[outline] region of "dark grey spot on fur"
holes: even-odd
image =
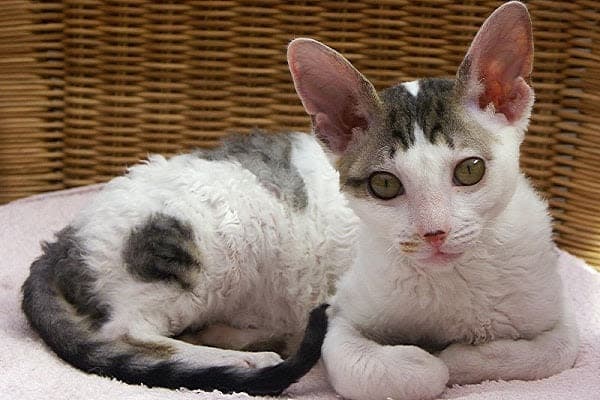
[[[54,324],[57,332],[69,332],[69,329],[61,329],[59,325],[70,322],[59,317],[63,312],[62,308],[55,302],[48,299],[62,298],[68,303],[90,328],[96,329],[108,320],[110,313],[110,307],[101,301],[96,291],[97,278],[94,272],[86,266],[84,259],[85,254],[81,240],[73,228],[69,227],[57,233],[55,242],[42,244],[44,254],[31,265],[31,273],[23,287],[24,296],[23,301],[23,308],[33,325],[37,325],[35,321],[54,315]]]
[[[376,135],[385,134],[400,138],[404,149],[408,148],[414,144],[415,140],[414,128],[416,124],[421,128],[426,139],[433,144],[447,145],[451,148],[458,146],[474,146],[481,150],[490,145],[490,136],[483,129],[467,119],[459,102],[460,90],[456,89],[456,80],[433,78],[419,80],[419,90],[416,97],[410,95],[402,85],[394,86],[383,91],[380,96],[384,105],[384,124],[376,129]]]
[[[292,146],[290,134],[269,134],[258,131],[248,135],[234,135],[224,140],[219,149],[199,151],[198,155],[208,160],[228,160],[235,161],[256,176],[261,184],[285,203],[297,210],[303,209],[307,206],[308,200],[304,182],[300,174],[291,162],[291,154]]]
[[[432,144],[439,144],[444,143],[453,148],[453,137],[460,129],[460,120],[457,114],[454,87],[454,81],[446,79],[434,79],[419,80],[419,90],[416,97],[412,96],[403,85],[394,86],[383,91],[380,96],[384,105],[385,120],[383,126],[377,131],[399,138],[404,151],[415,143],[415,123],[422,129],[425,136]]]
[[[414,98],[403,85],[397,85],[382,92],[380,96],[384,106],[384,110],[385,120],[382,129],[378,129],[378,134],[390,135],[395,138],[397,138],[400,145],[405,150],[415,143],[414,128],[415,102]]]
[[[423,131],[426,138],[432,143],[446,143],[449,147],[453,147],[453,137],[459,127],[455,110],[454,93],[454,81],[443,79],[425,79],[420,82],[420,88],[416,100],[416,121]]]
[[[486,158],[491,157],[491,146],[494,140],[493,136],[468,116],[460,100],[462,91],[459,83],[455,80],[433,78],[420,80],[420,88],[416,100],[416,109],[415,120],[422,130],[426,138],[433,144],[444,144],[452,148],[473,148]]]
[[[133,229],[128,238],[123,251],[123,258],[130,273],[144,281],[150,281],[169,280],[178,282],[184,288],[190,288],[190,275],[194,270],[200,268],[200,263],[193,255],[197,253],[192,229],[189,225],[173,217],[158,213],[153,215],[142,225]]]

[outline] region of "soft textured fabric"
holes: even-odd
[[[11,203],[0,208],[0,398],[21,399],[162,399],[242,399],[251,398],[244,394],[227,395],[181,390],[177,391],[129,385],[113,380],[83,373],[58,359],[29,327],[20,309],[20,288],[28,273],[30,263],[40,254],[40,241],[52,239],[53,233],[66,225],[73,214],[93,196],[99,186],[94,186],[38,196]],[[485,382],[481,384],[448,388],[441,397],[449,399],[562,399],[600,399],[600,274],[590,268],[582,261],[563,252],[560,259],[562,276],[576,311],[581,337],[581,348],[575,367],[560,374],[540,381]],[[319,366],[298,383],[292,386],[282,398],[309,399],[338,399],[326,380],[323,369]]]

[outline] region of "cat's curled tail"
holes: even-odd
[[[243,392],[255,395],[278,395],[308,372],[318,361],[321,355],[321,348],[327,328],[326,304],[319,305],[311,312],[303,340],[296,354],[275,365],[254,369],[238,367],[193,367],[182,360],[156,357],[150,352],[142,350],[130,341],[99,341],[94,334],[94,328],[75,308],[61,292],[57,277],[61,262],[68,258],[68,249],[62,246],[59,242],[44,245],[44,254],[32,264],[30,275],[24,284],[22,308],[32,326],[57,355],[69,363],[86,372],[113,377],[130,384],[143,384],[151,387],[182,388],[208,390],[219,390],[226,393]]]

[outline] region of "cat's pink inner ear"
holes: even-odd
[[[526,7],[520,2],[510,2],[499,8],[487,19],[475,38],[459,71],[459,80],[463,80],[470,88],[477,87],[476,91],[471,90],[467,91],[468,95],[476,94],[478,98],[472,99],[481,109],[485,109],[491,104],[496,112],[504,115],[508,121],[512,123],[521,119],[529,113],[534,93],[527,83],[531,74],[533,62],[533,42],[530,19]]]
[[[367,129],[378,104],[376,92],[371,83],[364,78],[344,57],[330,48],[316,41],[309,39],[296,39],[288,46],[288,61],[295,87],[307,113],[311,116],[315,133],[320,140],[334,153],[341,153],[345,151],[355,135],[359,134]]]

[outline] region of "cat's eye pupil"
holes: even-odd
[[[368,180],[368,187],[369,191],[374,197],[385,200],[389,200],[398,196],[404,193],[404,189],[399,179],[394,175],[388,172],[379,171],[372,173]]]
[[[459,163],[456,167],[454,171],[454,175],[453,180],[456,186],[471,186],[479,182],[483,177],[485,173],[485,164],[483,159],[476,157],[472,157],[464,160]]]

